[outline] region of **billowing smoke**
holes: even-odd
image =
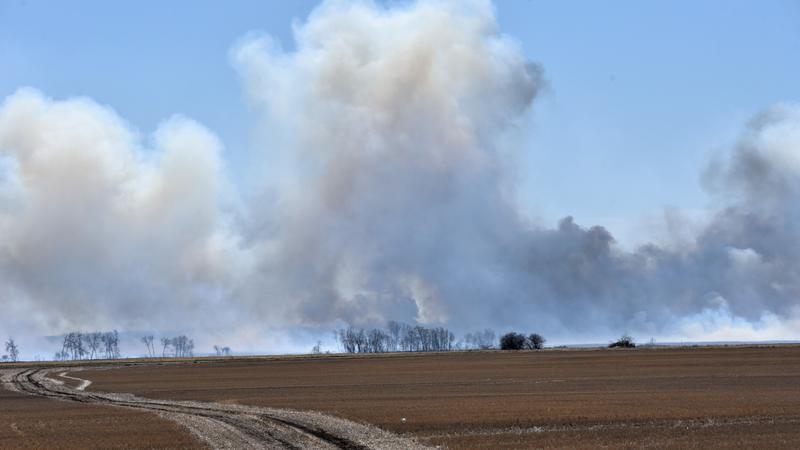
[[[243,76],[250,98],[266,112],[266,127],[288,137],[277,151],[292,159],[294,179],[280,187],[282,203],[275,211],[274,245],[261,270],[267,276],[268,291],[290,298],[294,317],[300,322],[325,323],[336,317],[349,322],[380,322],[394,318],[414,319],[428,324],[491,315],[510,279],[504,253],[515,246],[523,229],[511,200],[499,141],[524,115],[542,84],[540,70],[527,62],[515,44],[498,32],[488,4],[463,13],[459,4],[427,3],[389,13],[369,5],[332,3],[322,6],[296,34],[298,48],[290,53],[281,52],[269,38],[248,38],[234,50],[234,60]]]
[[[0,145],[3,167],[0,189],[0,287],[3,297],[3,323],[24,329],[32,320],[40,333],[56,333],[75,327],[162,327],[172,325],[177,317],[191,317],[199,300],[203,306],[228,301],[222,288],[232,277],[235,237],[227,233],[222,213],[225,184],[220,156],[221,145],[212,134],[193,121],[178,116],[165,121],[151,139],[151,147],[144,146],[141,138],[112,111],[86,99],[54,101],[33,90],[23,89],[7,98],[0,109]]]
[[[482,328],[536,330],[560,341],[604,340],[624,331],[674,339],[792,339],[800,321],[800,222],[800,107],[780,105],[755,118],[729,156],[712,163],[703,178],[720,207],[699,233],[670,245],[648,245],[631,252],[620,247],[605,227],[582,227],[567,216],[554,228],[525,219],[515,201],[518,130],[528,125],[530,107],[545,84],[542,68],[527,61],[518,45],[498,29],[490,3],[427,2],[386,8],[367,3],[327,2],[295,29],[296,47],[288,52],[268,36],[248,35],[232,49],[231,58],[244,83],[247,98],[260,113],[261,162],[267,169],[258,192],[245,192],[225,166],[222,144],[198,123],[179,117],[167,120],[151,138],[140,136],[112,111],[86,99],[55,101],[27,88],[7,98],[0,109],[0,287],[4,308],[0,324],[55,334],[74,328],[120,328],[128,330],[206,330],[235,337],[240,349],[281,346],[269,329],[326,333],[339,324],[377,325],[393,320],[446,325],[461,332]]]

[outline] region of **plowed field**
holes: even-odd
[[[512,352],[475,352],[442,354],[298,357],[226,360],[77,372],[76,376],[94,382],[87,390],[126,393],[153,399],[216,401],[220,403],[320,411],[419,438],[422,443],[459,448],[595,448],[599,446],[687,448],[800,448],[800,346],[722,347],[671,349],[601,350],[559,350]],[[131,417],[124,419],[131,428],[146,416]],[[28,420],[36,420],[34,412],[26,412]],[[69,405],[80,416],[80,406]]]

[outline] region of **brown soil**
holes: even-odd
[[[800,346],[754,347],[516,352],[481,352],[417,355],[410,354],[355,357],[296,357],[224,361],[77,372],[72,375],[94,381],[87,391],[129,392],[147,398],[206,401],[321,411],[420,437],[422,442],[458,448],[595,447],[654,447],[800,448]],[[68,405],[76,417],[91,413],[79,412],[81,406]]]
[[[72,377],[57,367],[35,367],[0,371],[4,387],[8,390],[65,402],[73,402],[85,405],[110,405],[120,408],[151,412],[180,424],[213,449],[235,449],[272,450],[276,449],[341,450],[420,450],[426,448],[412,439],[396,435],[367,424],[358,423],[319,413],[207,402],[146,399],[129,394],[89,392],[83,390],[91,382]],[[77,380],[80,387],[71,387],[61,382],[58,377]],[[139,448],[145,446],[142,441],[130,445]]]
[[[198,448],[203,446],[182,427],[150,413],[125,410],[118,408],[55,401],[0,389],[0,449],[120,449],[137,447],[158,449],[175,448]]]

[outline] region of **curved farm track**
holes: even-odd
[[[64,369],[26,369],[6,376],[5,385],[9,388],[23,393],[57,400],[119,407],[152,412],[185,426],[193,434],[212,448],[291,449],[337,449],[352,450],[425,448],[417,442],[374,427],[318,413],[201,402],[158,400],[147,399],[128,394],[86,392],[84,383],[77,390],[47,376],[50,372],[62,372],[62,378],[77,379],[63,375]],[[81,370],[72,367],[70,371]]]

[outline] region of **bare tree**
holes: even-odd
[[[92,332],[88,333],[76,332],[72,332],[65,334],[63,338],[62,349],[55,354],[54,358],[57,360],[78,360],[86,358],[94,359],[102,357],[108,359],[115,359],[120,357],[119,344],[119,333],[115,330],[110,332]]]
[[[101,333],[101,341],[103,345],[106,359],[117,359],[120,357],[119,344],[119,333],[115,330],[110,332]]]
[[[183,335],[170,339],[162,339],[162,343],[166,342],[164,349],[166,354],[166,349],[168,345],[172,347],[174,352],[174,357],[189,357],[193,356],[194,343],[193,340],[184,335]]]
[[[390,337],[387,333],[379,329],[372,329],[366,332],[366,346],[365,351],[369,353],[379,353],[388,351]]]
[[[216,345],[213,346],[217,357],[218,356],[230,356],[231,351],[229,347],[224,347]]]
[[[346,329],[340,329],[336,334],[339,342],[342,349],[345,353],[357,353],[359,349],[358,346],[358,339],[359,331],[351,326]],[[363,330],[360,331],[363,333]]]
[[[147,354],[150,358],[151,358],[155,357],[154,342],[154,336],[152,335],[148,335],[141,338],[141,342],[146,346]]]
[[[401,350],[406,351],[445,351],[454,350],[455,335],[444,327],[428,328],[419,325],[413,327],[409,325],[392,321],[387,324],[388,331],[378,328],[366,330],[352,327],[338,330],[335,334],[341,349],[347,353],[375,353]]]
[[[102,333],[98,332],[91,332],[84,335],[84,339],[89,352],[89,358],[94,359],[99,356],[99,351],[101,347],[102,339]]]
[[[87,352],[84,346],[84,341],[83,334],[79,332],[70,332],[64,336],[61,353],[63,358],[75,360],[83,359]]]
[[[464,344],[467,349],[475,349],[482,350],[491,349],[495,347],[496,334],[491,329],[485,329],[485,330],[467,334],[464,339]]]
[[[387,325],[388,332],[389,336],[389,351],[398,351],[400,348],[400,339],[402,328],[401,324],[395,321],[389,321]]]
[[[167,351],[172,345],[172,340],[168,338],[164,337],[163,336],[160,340],[160,341],[162,345],[162,357],[166,357],[167,355]]]
[[[5,344],[6,351],[9,354],[4,355],[4,359],[6,358],[12,362],[17,362],[19,355],[19,351],[18,347],[13,338],[9,337],[8,341]]]
[[[543,348],[546,340],[543,336],[537,333],[533,333],[528,336],[526,344],[528,349],[534,349],[538,350]]]

